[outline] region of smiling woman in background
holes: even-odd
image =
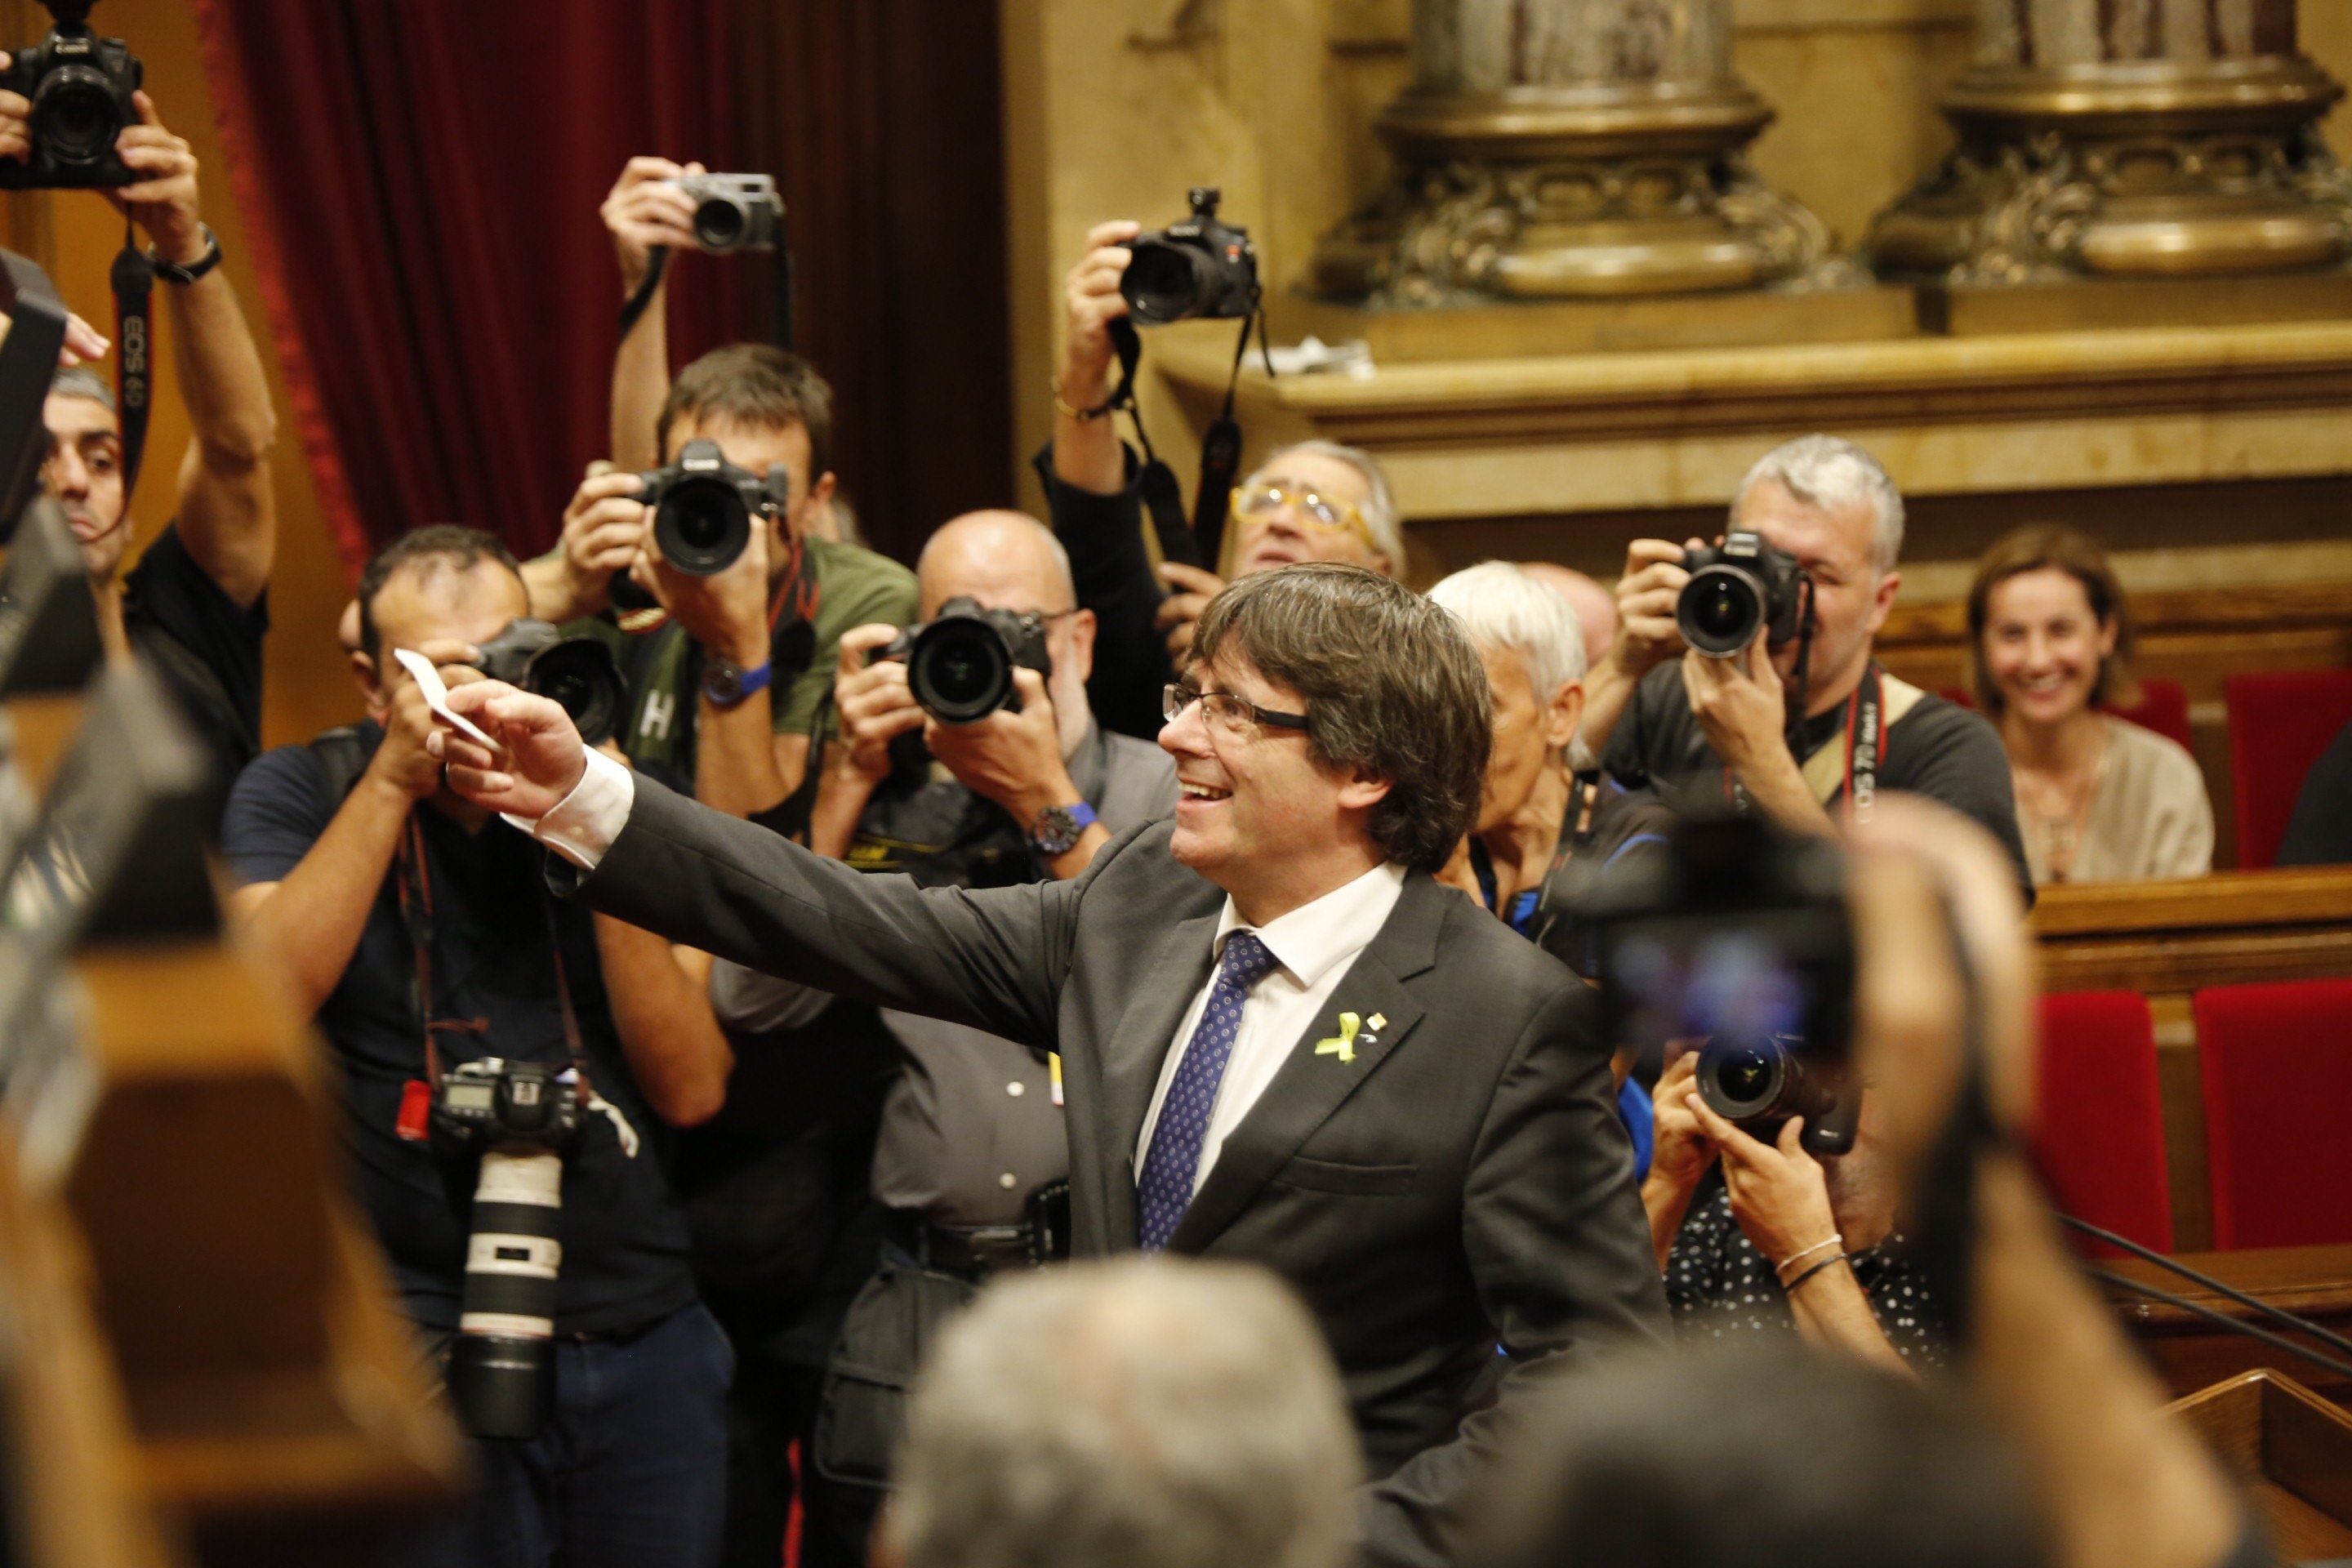
[[[2199,769],[2188,752],[2167,737],[2099,710],[2137,696],[2128,668],[2134,636],[2121,588],[2098,546],[2063,526],[2035,526],[2013,531],[1996,542],[1979,562],[1969,599],[1972,686],[1978,705],[1997,725],[2011,763],[2020,826],[2035,884],[2167,879],[2201,875],[2210,870],[2214,834],[2211,809]]]

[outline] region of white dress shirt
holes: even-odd
[[[1402,895],[1406,872],[1401,865],[1387,862],[1255,931],[1278,963],[1249,992],[1195,1172],[1195,1193],[1213,1167],[1225,1140],[1257,1101],[1312,1022],[1322,1021],[1335,1037],[1339,1031],[1337,1008],[1325,1016],[1342,975],[1382,928]],[[632,770],[591,749],[585,774],[571,794],[536,822],[509,815],[507,821],[585,869],[593,870],[626,824],[635,794]],[[1164,1100],[1207,1002],[1227,937],[1245,927],[1229,897],[1213,936],[1212,975],[1188,1008],[1167,1055],[1132,1158],[1139,1176]]]
[[[1252,929],[1279,965],[1258,982],[1246,998],[1195,1172],[1195,1194],[1215,1163],[1224,1141],[1257,1101],[1309,1026],[1320,1021],[1330,1037],[1340,1034],[1333,994],[1349,967],[1381,931],[1402,893],[1405,868],[1388,862],[1259,928],[1247,927],[1228,898],[1213,937],[1212,974],[1183,1016],[1165,1059],[1132,1161],[1139,1178],[1165,1100],[1208,1001],[1229,935]]]

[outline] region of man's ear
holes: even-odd
[[[1345,809],[1369,811],[1381,802],[1393,788],[1392,781],[1371,772],[1366,766],[1359,765],[1350,770],[1339,791],[1339,803]]]
[[[1874,636],[1880,630],[1887,618],[1901,585],[1900,571],[1889,571],[1879,580],[1874,589],[1874,602],[1866,626],[1867,632]]]
[[[1097,624],[1095,613],[1089,609],[1078,609],[1069,618],[1069,641],[1072,663],[1078,679],[1084,681],[1091,677]]]
[[[376,660],[363,651],[353,649],[347,656],[355,683],[359,689],[369,718],[381,721],[390,710],[389,695],[383,689]]]

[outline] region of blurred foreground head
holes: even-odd
[[[1956,1393],[1797,1348],[1763,1348],[1752,1341],[1665,1357],[1637,1357],[1562,1382],[1549,1409],[1507,1460],[1487,1515],[1488,1537],[1474,1568],[2029,1568],[2049,1562],[2017,1457]]]
[[[1328,1350],[1304,1310],[1271,1274],[1229,1265],[1136,1258],[1058,1268],[994,1283],[943,1335],[919,1384],[877,1561],[924,1568],[1337,1568],[1346,1553],[1351,1490],[1360,1479],[1360,1450]]]

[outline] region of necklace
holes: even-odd
[[[2033,837],[2052,882],[2066,881],[2079,848],[2085,820],[2106,774],[2111,751],[2103,728],[2096,763],[2084,773],[2046,783],[2046,777],[2012,767],[2012,775],[2025,824]]]

